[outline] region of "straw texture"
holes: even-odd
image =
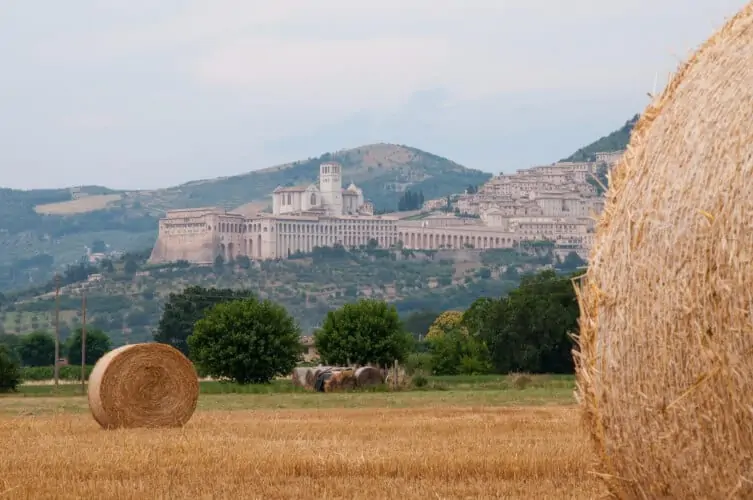
[[[191,417],[196,407],[199,391],[198,377],[193,365],[180,351],[166,344],[154,343],[143,343],[123,346],[109,352],[97,362],[89,378],[88,399],[90,408],[95,420],[105,429],[144,427],[178,427],[184,425]]]
[[[682,66],[662,94],[649,105],[635,127],[626,154],[611,174],[605,210],[599,221],[588,272],[576,285],[581,311],[579,349],[575,354],[578,398],[584,410],[584,420],[599,453],[599,471],[614,495],[624,499],[669,498],[753,498],[753,230],[753,7],[751,3],[725,25]]]

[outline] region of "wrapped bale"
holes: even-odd
[[[380,385],[384,383],[384,378],[380,369],[369,366],[362,366],[355,370],[354,376],[358,387],[372,387]]]
[[[345,369],[343,370],[333,371],[331,376],[324,383],[324,392],[334,392],[336,391],[352,389],[356,387],[355,371],[352,369]]]
[[[753,498],[753,313],[753,231],[749,231],[753,214],[753,137],[750,118],[753,113],[753,4],[748,4],[690,58],[638,120],[624,157],[611,173],[605,210],[599,220],[587,274],[576,286],[581,310],[579,348],[575,355],[579,400],[599,458],[599,471],[613,494],[620,498]]]
[[[188,422],[195,410],[199,393],[198,377],[194,366],[180,351],[166,344],[153,343],[127,345],[110,351],[97,362],[90,375],[88,386],[88,400],[90,409],[95,420],[105,429],[144,427],[179,427]]]

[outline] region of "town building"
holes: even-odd
[[[589,181],[598,163],[574,163],[566,162],[520,170],[514,174],[495,176],[475,193],[455,196],[449,213],[446,198],[426,201],[424,218],[401,219],[401,214],[374,215],[374,207],[364,196],[363,191],[352,183],[346,188],[342,188],[342,166],[334,161],[320,164],[319,182],[301,186],[279,186],[272,194],[272,212],[246,216],[215,207],[171,210],[159,222],[159,233],[149,261],[156,263],[183,260],[199,264],[211,264],[220,256],[227,261],[245,256],[253,260],[284,259],[295,253],[307,253],[318,247],[344,246],[358,247],[374,241],[381,248],[398,247],[413,249],[513,248],[525,241],[549,240],[563,251],[575,251],[585,259],[593,237],[594,218],[603,208],[603,200]]]

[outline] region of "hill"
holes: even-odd
[[[594,161],[596,152],[608,152],[624,150],[627,146],[629,142],[632,130],[640,115],[635,115],[620,128],[590,144],[578,150],[571,156],[560,161]]]
[[[407,189],[423,192],[426,199],[444,196],[457,192],[460,186],[480,185],[490,178],[491,174],[466,168],[445,158],[407,146],[388,144],[373,144],[263,169],[236,176],[196,181],[164,189],[136,191],[119,191],[98,186],[85,186],[76,188],[25,191],[8,189],[0,189],[0,291],[28,285],[48,276],[53,269],[74,262],[84,254],[85,247],[101,241],[114,250],[126,251],[151,246],[156,238],[157,221],[167,210],[213,205],[248,213],[271,206],[271,193],[278,185],[291,185],[315,182],[321,161],[334,160],[343,164],[343,181],[357,183],[379,211],[395,211],[401,194]]]
[[[323,248],[285,261],[239,262],[232,266],[193,267],[183,263],[164,265],[146,265],[147,252],[126,255],[120,262],[105,262],[99,270],[80,266],[70,269],[63,277],[59,299],[62,337],[81,322],[81,291],[86,290],[88,323],[109,332],[116,345],[122,344],[124,328],[130,329],[130,342],[149,340],[160,318],[163,305],[170,292],[178,292],[190,285],[224,288],[245,288],[284,305],[307,332],[320,323],[328,311],[359,297],[378,297],[395,304],[401,314],[429,310],[438,312],[467,307],[478,297],[499,297],[518,285],[520,273],[534,271],[552,262],[551,250],[545,245],[533,244],[521,250],[412,251],[365,248],[349,252],[341,248]],[[55,307],[54,286],[48,285],[0,298],[0,333],[25,333],[35,329],[52,329]]]

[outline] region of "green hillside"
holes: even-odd
[[[344,183],[354,182],[363,188],[365,196],[373,202],[377,210],[395,211],[403,190],[422,190],[426,199],[454,194],[462,186],[483,184],[492,174],[466,168],[449,160],[411,147],[388,144],[374,144],[255,171],[232,177],[195,181],[165,189],[123,192],[96,186],[87,186],[74,189],[28,190],[0,189],[0,291],[26,286],[48,277],[54,269],[77,261],[84,253],[85,247],[101,241],[112,250],[127,251],[151,246],[156,236],[158,218],[170,209],[212,205],[232,209],[255,202],[259,210],[271,205],[271,192],[279,185],[305,184],[317,181],[319,164],[327,159],[342,162]]]
[[[624,150],[627,146],[629,142],[632,130],[640,115],[636,115],[629,120],[619,129],[578,150],[571,156],[561,161],[594,161],[596,152],[607,152]]]
[[[179,263],[159,266],[146,264],[147,252],[127,255],[119,261],[104,264],[98,269],[89,269],[84,266],[69,269],[62,279],[59,299],[62,337],[81,322],[81,291],[86,289],[88,324],[106,330],[117,346],[122,343],[124,328],[128,330],[131,342],[149,340],[161,314],[163,304],[170,292],[178,292],[190,285],[224,288],[244,288],[284,305],[307,332],[317,326],[327,312],[359,297],[377,297],[395,304],[401,314],[425,310],[438,311],[467,307],[478,297],[499,297],[518,285],[520,274],[534,271],[553,262],[550,246],[533,244],[518,250],[413,251],[364,248],[350,251],[340,248],[322,249],[284,261],[265,261],[254,263],[241,259],[234,265],[199,267]],[[0,297],[0,333],[22,334],[37,329],[53,329],[55,305],[54,287],[49,284]],[[87,276],[94,272],[101,273],[102,279],[86,282]]]

